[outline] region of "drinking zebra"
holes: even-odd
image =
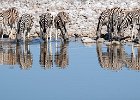
[[[51,41],[51,30],[50,30],[53,24],[53,15],[52,17],[51,13],[47,13],[49,12],[45,13],[43,13],[40,17],[39,15],[40,19],[39,23],[40,25],[41,37],[44,41],[45,40],[46,30],[47,32],[47,42],[48,40],[48,33],[50,36],[49,37]]]
[[[16,37],[18,41],[21,37],[21,35],[24,41],[25,41],[27,35],[29,38],[29,33],[33,25],[33,19],[34,19],[32,15],[28,14],[23,14],[20,18],[17,25],[17,37]]]
[[[101,31],[103,26],[106,25],[107,27],[107,34],[109,34],[108,37],[109,35],[109,39],[112,39],[110,38],[114,36],[118,37],[118,30],[117,32],[118,28],[118,27],[122,21],[125,15],[125,10],[120,8],[121,7],[115,7],[111,9],[107,9],[105,10],[100,14],[98,23],[96,32],[97,38],[97,39],[101,37]]]
[[[64,41],[68,41],[68,35],[66,27],[66,23],[70,22],[70,20],[69,16],[66,12],[62,11],[61,13],[60,11],[54,19],[54,23],[55,27],[57,30],[56,31],[59,29],[60,29],[61,33],[61,37],[62,37]],[[58,33],[56,32],[56,41],[58,37]]]

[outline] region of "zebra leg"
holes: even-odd
[[[121,37],[122,39],[123,37],[122,38],[120,32],[118,32],[118,26],[116,25],[114,29],[114,33],[117,40],[117,41],[121,41]]]
[[[25,33],[23,33],[23,42],[25,42]]]
[[[0,37],[3,38],[3,29],[1,29],[1,36]]]
[[[13,28],[17,29],[17,26],[15,22],[13,25]]]
[[[42,40],[42,35],[43,31],[42,33],[42,28],[40,26],[40,37]]]
[[[28,39],[30,38],[30,32],[27,33]]]
[[[56,42],[58,39],[58,30],[56,28],[55,37]]]
[[[96,34],[97,36],[96,41],[99,37],[100,39],[102,27],[101,21],[101,17],[100,15],[99,20],[97,27]]]
[[[109,22],[107,26],[107,31],[109,43],[111,40],[112,42],[111,33],[110,29],[111,31],[110,27]]]
[[[27,52],[26,47],[26,43],[24,43],[23,46],[24,50],[23,48],[23,51],[25,55]]]
[[[45,41],[45,37],[44,34],[46,33],[44,33],[42,28],[40,26],[40,38],[44,41]]]
[[[64,33],[65,33],[63,28],[60,28],[61,34],[61,40],[62,38],[65,42],[65,38]]]
[[[50,40],[51,42],[51,34],[49,26],[47,29],[47,39],[48,37],[47,41]]]
[[[0,38],[2,38],[3,34],[3,25],[4,24],[0,23]],[[0,18],[0,20],[1,20],[1,19]]]
[[[27,30],[25,30],[22,35],[23,37],[23,42],[25,43],[26,36]]]
[[[45,35],[47,39],[46,40],[48,43],[49,36],[48,38],[49,28],[47,28],[47,33],[43,35]]]
[[[61,34],[61,36],[65,42],[68,40],[67,33],[65,26],[64,26],[60,28]]]
[[[131,29],[130,27],[131,35],[131,40],[133,41],[134,34],[133,33],[133,25],[131,23]]]
[[[30,31],[27,31],[26,35],[29,40]]]
[[[49,28],[49,34],[50,40],[51,42],[52,32],[52,28],[53,27]]]
[[[138,36],[140,40],[140,25],[139,23],[138,35]]]
[[[25,37],[26,35],[29,41],[30,36],[30,32],[31,28],[27,28],[27,31]]]
[[[42,38],[42,30],[40,26],[40,38]]]
[[[5,24],[4,27],[6,31],[7,34],[8,32],[8,28]],[[3,35],[2,33],[2,39],[3,37],[4,33]]]
[[[16,36],[16,42],[19,42],[19,33],[17,33]]]
[[[120,36],[118,33],[118,25],[115,25],[114,30],[115,35],[116,37]]]
[[[65,35],[64,33],[66,41],[70,40],[69,39],[68,33],[66,29],[66,26],[64,26]]]
[[[138,28],[137,31],[138,29],[138,33],[137,36],[139,40],[140,38],[140,24],[138,24]]]

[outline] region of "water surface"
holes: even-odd
[[[107,46],[103,44],[94,44],[90,46],[86,46],[78,41],[76,42],[72,41],[66,44],[59,42],[56,45],[56,42],[52,42],[47,44],[38,42],[29,43],[29,45],[20,43],[21,44],[9,43],[1,43],[0,54],[1,58],[0,67],[0,99],[3,100],[104,100],[139,100],[140,98],[139,94],[140,90],[139,83],[140,85],[139,58],[139,47],[132,47],[131,45]]]

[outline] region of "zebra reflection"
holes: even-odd
[[[0,64],[5,65],[15,65],[16,63],[16,54],[15,45],[10,43],[5,43],[2,41],[0,41],[0,45],[1,43],[0,48]]]
[[[30,51],[30,48],[28,42],[24,42],[26,43],[22,43],[24,44],[22,45],[18,43],[17,44],[16,52],[17,51],[16,53],[17,57],[17,61],[20,66],[21,69],[30,69],[32,67],[33,61],[32,55]]]
[[[53,65],[53,59],[52,48],[51,43],[48,43],[44,42],[40,44],[40,66],[41,64],[43,68],[46,69],[51,68]]]
[[[68,50],[68,42],[62,42],[60,46],[60,50],[57,49],[55,55],[55,63],[57,66],[58,67],[62,68],[66,68],[69,64],[68,52],[67,48]]]
[[[125,54],[123,46],[119,45],[116,46],[116,45],[107,46],[107,48],[104,48],[101,43],[97,43],[97,44],[96,48],[99,62],[101,67],[107,69],[117,71],[121,69],[126,65],[125,62]],[[107,50],[104,50],[105,49]]]

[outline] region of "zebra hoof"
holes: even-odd
[[[45,41],[46,41],[46,39],[42,37],[42,40]]]
[[[15,41],[18,43],[21,41],[18,39]]]
[[[63,42],[69,42],[69,38],[67,38],[63,40],[65,41]]]

